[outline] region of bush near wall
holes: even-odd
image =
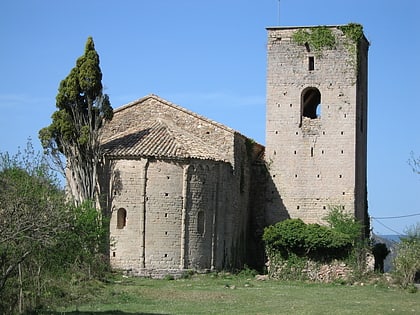
[[[405,288],[409,288],[416,282],[420,283],[420,223],[410,226],[405,232],[406,236],[402,238],[397,248],[397,255],[393,261],[394,269],[394,274],[397,278],[397,281]]]
[[[328,227],[317,224],[306,224],[300,219],[288,219],[266,228],[264,232],[263,237],[266,247],[267,255],[269,259],[269,274],[271,277],[290,280],[301,280],[306,279],[328,281],[335,280],[335,278],[347,278],[353,270],[345,263],[353,254],[354,244],[354,235],[347,234]]]

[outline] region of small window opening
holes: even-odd
[[[312,146],[311,148],[311,157],[315,156],[314,155],[314,151]]]
[[[126,222],[127,212],[124,208],[119,208],[117,212],[117,229],[122,229],[126,226]]]
[[[204,227],[205,223],[204,213],[203,211],[199,211],[197,215],[197,233],[201,235],[205,234],[204,233]]]
[[[315,88],[308,88],[303,91],[301,100],[302,108],[302,116],[307,118],[314,119],[320,116],[321,112],[321,94],[319,90]]]
[[[116,257],[116,253],[114,251],[112,254],[113,257]]]
[[[301,209],[300,208],[299,204],[298,206],[297,204],[297,210]]]
[[[314,57],[312,56],[310,56],[308,60],[308,69],[309,71],[313,71],[314,69]]]

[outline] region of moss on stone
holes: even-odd
[[[294,42],[295,42],[299,45],[303,45],[307,44],[315,50],[315,52],[320,53],[325,49],[333,49],[336,45],[336,39],[331,29],[325,26],[317,26],[319,27],[311,28],[308,30],[304,29],[300,29],[294,33],[292,38]]]

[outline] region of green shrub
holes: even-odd
[[[239,271],[237,275],[240,277],[247,278],[253,278],[259,273],[256,270],[249,268],[246,264],[243,269]]]
[[[407,231],[407,237],[401,239],[397,249],[397,255],[394,260],[395,273],[402,287],[406,288],[413,284],[415,279],[416,274],[420,272],[420,223],[417,223],[417,225],[410,227]]]
[[[288,219],[266,228],[263,235],[263,239],[269,253],[278,252],[283,259],[288,259],[292,254],[299,257],[306,257],[318,260],[330,260],[336,258],[341,258],[347,256],[352,245],[352,240],[348,235],[336,231],[327,227],[316,224],[306,224],[300,219]]]
[[[171,280],[175,280],[175,279],[174,275],[168,274],[167,273],[164,277],[164,280],[171,281]]]
[[[361,239],[361,234],[363,230],[363,226],[359,221],[355,220],[354,216],[348,213],[343,211],[342,207],[338,206],[332,206],[329,208],[329,212],[327,216],[323,218],[329,225],[330,228],[337,232],[342,233],[348,235],[352,239],[354,243]]]

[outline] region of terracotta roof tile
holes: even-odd
[[[145,156],[159,158],[194,158],[233,162],[232,153],[233,139],[235,131],[225,126],[212,121],[152,95],[115,110],[113,120],[105,126],[102,138],[102,145],[105,155],[112,157],[128,157]],[[204,123],[207,129],[214,130],[214,137],[206,132],[199,134]],[[157,107],[161,107],[154,113],[149,113]],[[168,116],[171,109],[173,116]],[[167,112],[165,106],[169,106]]]

